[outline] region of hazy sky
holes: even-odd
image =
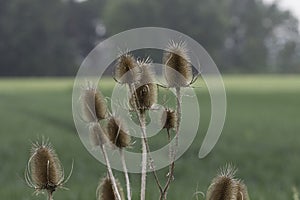
[[[290,10],[300,21],[300,0],[264,0],[262,1],[267,2],[269,3],[277,1],[279,4],[281,9],[288,10]]]

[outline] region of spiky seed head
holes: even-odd
[[[171,41],[165,51],[163,57],[163,63],[165,66],[165,77],[169,88],[170,87],[185,87],[189,86],[193,79],[193,75],[192,68],[190,63],[190,59],[188,55],[188,53],[185,42],[179,42],[177,43],[173,41]]]
[[[129,84],[134,83],[140,80],[140,75],[136,60],[135,59],[131,54],[126,53],[122,55],[121,55],[118,60],[116,65],[115,68],[114,76],[115,80],[121,84]]]
[[[248,200],[250,199],[248,193],[247,186],[240,180],[237,181],[238,187],[237,185],[238,189],[237,196],[237,200]]]
[[[31,156],[28,162],[28,168],[27,177],[26,181],[31,180],[27,182],[37,190],[46,190],[50,193],[55,192],[56,188],[60,186],[64,178],[63,169],[60,161],[57,156],[57,155],[49,143],[45,143],[41,144],[37,143],[33,145],[31,152]]]
[[[112,184],[111,180],[107,177],[104,177],[99,183],[96,194],[97,198],[97,200],[114,200],[116,199],[114,193]],[[121,200],[125,200],[125,198],[123,190],[118,180],[116,178],[116,181],[117,187],[121,197]]]
[[[213,179],[211,184],[208,189],[206,196],[206,200],[237,200],[238,187],[238,183],[236,179],[234,177],[236,170],[232,167],[229,165],[222,170],[220,174],[219,174]]]
[[[82,93],[81,100],[82,98],[82,112],[83,110],[84,119],[88,122],[96,122],[100,120],[105,119],[107,115],[107,108],[105,99],[100,91],[98,91],[96,87],[88,85],[86,88],[83,88]]]
[[[95,147],[106,144],[108,141],[108,139],[106,135],[105,131],[98,122],[91,122],[89,128],[89,136],[90,142],[93,147]]]
[[[157,86],[155,82],[154,73],[151,69],[151,61],[148,57],[146,60],[139,61],[138,64],[141,70],[141,79],[140,84],[136,85],[135,91],[134,91],[132,95],[131,93],[130,104],[132,108],[136,108],[141,111],[149,110],[157,101]]]
[[[161,121],[163,125],[163,128],[170,130],[168,129],[174,129],[176,127],[177,117],[176,112],[174,110],[166,109],[165,109],[162,116]]]
[[[121,120],[116,117],[111,117],[108,122],[107,125],[107,133],[108,137],[112,144],[113,144],[119,148],[124,148],[129,146],[130,144],[131,138],[129,134],[127,132],[125,125]]]

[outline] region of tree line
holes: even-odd
[[[0,0],[0,76],[57,76],[74,75],[83,59],[93,48],[100,41],[112,35],[131,28],[150,26],[156,26],[174,29],[190,36],[196,40],[207,50],[222,72],[227,73],[293,73],[300,72],[300,41],[298,20],[289,12],[280,10],[277,4],[266,4],[259,0],[226,0],[222,1],[216,0],[150,0],[90,0],[79,2],[72,0]]]

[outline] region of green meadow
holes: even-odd
[[[251,199],[255,200],[286,199],[292,199],[292,187],[300,188],[300,76],[286,75],[254,75],[248,76],[236,75],[224,75],[224,80],[227,96],[227,113],[225,125],[221,136],[217,144],[211,153],[203,159],[198,159],[198,153],[207,129],[210,118],[210,99],[203,80],[198,80],[195,89],[198,97],[201,110],[201,118],[198,133],[192,145],[176,163],[175,172],[175,179],[170,188],[168,199],[177,200],[196,199],[195,192],[201,192],[205,193],[212,179],[221,167],[228,163],[232,163],[238,168],[237,177],[243,179],[247,186]],[[65,168],[67,174],[74,159],[74,171],[69,181],[65,186],[70,190],[58,190],[54,195],[54,200],[90,200],[95,199],[96,189],[100,178],[106,174],[106,167],[90,155],[81,142],[75,129],[72,114],[72,95],[73,79],[59,78],[51,78],[15,79],[0,79],[0,162],[0,186],[0,198],[8,200],[35,200],[46,199],[44,195],[34,196],[33,189],[28,187],[24,180],[24,172],[30,153],[31,143],[42,137],[49,138]],[[158,199],[159,194],[152,175],[148,173],[147,188],[147,200]],[[100,88],[106,96],[110,95],[114,84],[111,80],[105,79],[100,82]],[[133,199],[138,199],[140,176],[136,174],[130,174],[133,186]],[[158,172],[161,179],[165,180],[166,170],[164,169]],[[117,178],[124,184],[123,173],[116,172]],[[159,145],[165,141],[156,139]],[[205,199],[200,194],[198,199]]]

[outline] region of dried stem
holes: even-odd
[[[115,197],[117,200],[121,200],[121,197],[118,189],[117,184],[112,171],[109,160],[107,154],[106,150],[104,146],[105,145],[100,145],[104,158],[106,162],[108,173],[110,179],[112,184],[112,186],[114,193]]]
[[[145,200],[146,185],[146,181],[147,165],[147,155],[146,138],[146,132],[145,117],[145,113],[143,112],[144,113],[140,113],[139,117],[140,119],[142,131],[142,168],[141,185],[141,200]]]
[[[176,87],[176,98],[177,116],[175,134],[175,143],[174,147],[170,149],[170,157],[171,163],[169,167],[168,178],[167,182],[160,197],[160,200],[164,200],[167,199],[167,192],[170,186],[170,184],[173,178],[175,165],[175,161],[177,152],[177,150],[179,143],[178,138],[180,125],[181,119],[181,98],[180,87]],[[170,142],[170,140],[169,131],[168,129],[168,138]]]
[[[48,191],[48,200],[53,200],[53,196],[52,191]]]
[[[122,149],[120,149],[120,153],[122,164],[125,177],[127,192],[127,199],[130,200],[131,200],[131,190],[129,177],[127,168],[125,160],[124,153]]]
[[[137,113],[139,122],[142,130],[142,168],[141,187],[141,200],[145,200],[146,182],[147,162],[147,154],[149,158],[149,164],[152,170],[155,180],[160,192],[161,195],[163,191],[163,190],[157,175],[152,157],[151,158],[150,150],[147,138],[146,129],[146,115],[145,111],[139,110],[138,111],[138,106],[135,99],[133,101],[135,105],[134,106],[135,112]],[[135,86],[136,85],[133,84],[129,85],[130,93],[135,95],[132,97],[137,97]]]

